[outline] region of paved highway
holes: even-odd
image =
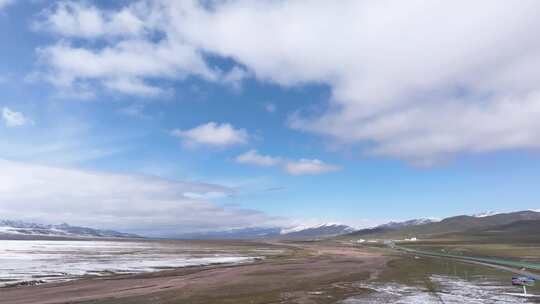
[[[538,280],[540,279],[540,276],[526,270],[540,270],[540,264],[536,263],[525,262],[492,258],[466,256],[454,254],[420,250],[414,249],[393,244],[390,246],[398,250],[419,255],[437,257],[448,258],[484,264],[485,265],[507,270],[524,275],[532,277]]]

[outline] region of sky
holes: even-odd
[[[310,223],[338,222],[358,227],[368,227],[389,221],[426,217],[442,218],[453,215],[540,208],[538,181],[540,177],[540,41],[538,37],[540,1],[513,1],[511,11],[505,0],[455,1],[272,1],[268,0],[192,1],[143,0],[127,1],[0,1],[0,218],[116,229],[153,236],[247,227],[289,226]]]

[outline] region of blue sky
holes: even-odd
[[[472,7],[461,1],[441,5],[391,1],[383,4],[372,1],[317,2],[309,6],[305,1],[242,1],[218,2],[121,1],[111,7],[107,1],[0,1],[0,108],[2,116],[0,126],[0,182],[0,217],[116,228],[155,235],[200,230],[331,221],[364,227],[391,220],[537,208],[540,134],[539,44],[531,40],[538,22],[532,13],[538,2],[521,1],[513,14],[507,13],[503,2],[482,2]]]

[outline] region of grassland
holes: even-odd
[[[400,245],[406,247],[421,250],[436,252],[440,252],[457,255],[504,259],[514,261],[536,263],[540,263],[540,244],[536,243],[521,242],[517,241],[511,242],[495,242],[495,240],[487,240],[477,241],[473,239],[465,239],[452,238],[448,239],[437,239],[425,240],[414,242],[401,242]]]
[[[200,304],[219,303],[249,304],[276,303],[324,304],[335,303],[353,297],[370,297],[374,291],[361,284],[402,284],[399,286],[416,286],[420,292],[438,295],[447,292],[432,277],[439,276],[469,280],[496,282],[500,286],[506,286],[511,289],[510,279],[513,274],[509,269],[497,268],[450,259],[421,256],[397,250],[387,246],[371,246],[345,243],[336,241],[315,242],[260,243],[226,241],[228,242],[207,242],[205,246],[237,249],[246,253],[259,252],[261,247],[267,252],[274,252],[263,259],[250,264],[238,265],[195,267],[132,275],[113,275],[108,277],[86,278],[75,281],[5,289],[0,290],[0,303],[19,304],[27,303],[42,304],[66,303],[105,304],[157,304],[190,303]],[[532,256],[537,257],[538,246],[519,244],[476,244],[463,240],[451,239],[445,240],[439,239],[406,243],[412,248],[437,251],[441,250],[505,258],[520,258],[525,249]],[[540,293],[539,287],[534,287],[531,292]]]

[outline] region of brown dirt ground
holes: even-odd
[[[37,286],[0,288],[0,303],[19,304],[86,303],[114,304],[211,303],[334,303],[349,296],[364,292],[353,287],[352,283],[374,277],[384,268],[389,259],[378,251],[340,246],[335,243],[330,244],[318,243],[296,243],[292,244],[275,243],[271,244],[286,249],[286,254],[250,264],[227,266],[196,267],[142,274],[87,278],[63,283],[50,283]]]

